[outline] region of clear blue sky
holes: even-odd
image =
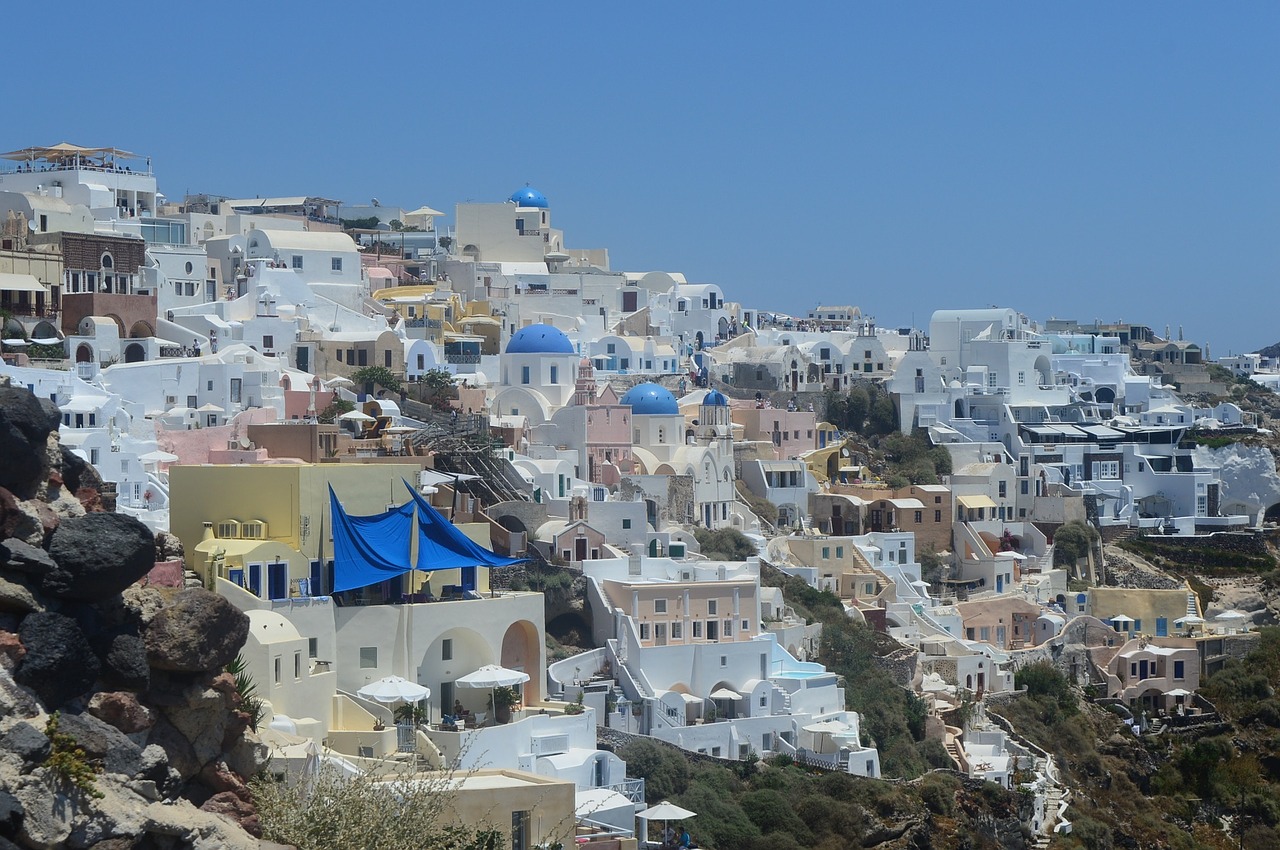
[[[933,309],[1002,305],[1033,315],[1185,325],[1187,338],[1210,342],[1215,356],[1280,341],[1274,296],[1280,262],[1280,4],[1099,3],[665,4],[248,4],[99,5],[91,12],[30,18],[7,39],[6,67],[31,88],[11,90],[0,126],[5,149],[62,141],[123,147],[149,154],[169,198],[196,191],[235,195],[309,194],[448,210],[459,201],[499,201],[527,181],[547,194],[572,247],[610,247],[614,269],[683,271],[692,280],[720,283],[733,301],[796,313],[820,303],[854,303],[886,325],[926,324]]]

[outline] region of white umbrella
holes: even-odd
[[[664,822],[664,835],[670,820],[681,820],[696,817],[696,813],[678,806],[668,801],[664,801],[636,814],[636,817],[647,820],[660,819]]]
[[[1118,614],[1109,618],[1109,622],[1113,624],[1122,623],[1131,623],[1135,622],[1134,619],[1122,614]]]
[[[30,344],[27,340],[19,338],[6,338],[2,340],[4,345],[16,347],[24,347]]]
[[[1165,692],[1164,696],[1183,697],[1191,695],[1192,692],[1182,688],[1176,688]]]
[[[223,408],[210,402],[198,408],[197,407],[197,412],[212,413],[224,413],[225,411]]]
[[[349,386],[353,385],[353,381],[345,377],[338,376],[322,381],[323,384],[328,387],[339,386]]]
[[[31,340],[33,343],[43,345],[52,345],[61,343],[64,340],[55,337],[51,338],[35,338]]]
[[[369,422],[376,421],[375,418],[368,415],[358,410],[352,410],[338,417],[339,420],[348,421],[354,421]]]
[[[1206,622],[1204,618],[1194,615],[1189,615],[1175,620],[1175,625],[1180,624],[1185,624],[1189,625],[1194,624],[1202,624]]]
[[[171,463],[179,460],[179,456],[160,450],[155,450],[139,456],[139,460],[145,463]]]
[[[1232,609],[1217,615],[1214,619],[1221,620],[1240,620],[1249,619],[1250,615],[1238,610]]]
[[[529,674],[491,664],[483,666],[476,670],[457,679],[455,684],[471,688],[485,688],[508,687],[524,683],[530,680]]]
[[[709,694],[709,698],[716,700],[722,699],[733,700],[739,700],[743,697],[738,693],[728,688],[720,688]]]
[[[400,676],[389,676],[364,686],[357,691],[357,695],[383,703],[394,703],[400,701],[415,702],[429,697],[431,691],[423,686],[409,681]]]
[[[491,664],[482,666],[478,669],[455,680],[455,684],[469,688],[490,688],[496,721],[497,700],[496,702],[496,687],[510,687],[530,681],[530,676],[526,673]]]

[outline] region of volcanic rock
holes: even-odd
[[[249,618],[223,597],[205,589],[186,589],[177,594],[172,604],[160,610],[149,623],[144,639],[151,667],[162,670],[195,672],[219,669],[234,659],[247,638]]]
[[[154,534],[136,518],[121,514],[96,513],[63,520],[54,533],[50,545],[49,553],[58,568],[46,575],[43,584],[44,591],[58,598],[89,601],[119,593],[145,575],[154,566]]]
[[[47,474],[46,461],[46,446],[49,434],[58,427],[61,415],[56,405],[50,400],[37,398],[29,390],[12,387],[0,387],[0,456],[6,459],[0,466],[0,485],[21,498],[31,498]]]
[[[131,734],[148,730],[154,725],[156,717],[153,711],[140,703],[134,694],[126,692],[116,692],[102,691],[94,694],[89,703],[88,710],[90,714],[118,729],[125,734]]]
[[[90,689],[99,674],[100,665],[79,625],[72,618],[53,612],[29,614],[22,622],[19,633],[20,640],[28,652],[17,666],[14,675],[15,681],[34,690],[47,706],[55,708]]]

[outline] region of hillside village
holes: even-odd
[[[662,842],[654,783],[625,758],[641,743],[734,769],[777,763],[864,780],[914,779],[930,768],[1013,792],[1015,830],[1040,847],[1072,834],[1074,793],[1057,753],[1032,741],[1005,708],[1029,689],[1018,673],[1050,666],[1137,740],[1160,740],[1224,722],[1201,683],[1260,647],[1259,626],[1276,622],[1264,587],[1239,572],[1268,572],[1280,493],[1267,400],[1280,388],[1280,360],[1262,353],[1213,359],[1179,329],[1025,316],[1015,306],[934,310],[926,327],[882,327],[851,291],[789,315],[732,300],[732,286],[690,281],[677,271],[613,270],[607,247],[576,248],[552,222],[552,201],[529,185],[493,202],[409,209],[313,197],[165,197],[149,159],[123,150],[62,144],[8,152],[0,186],[0,295],[6,428],[18,428],[17,405],[57,406],[42,436],[84,483],[28,487],[40,463],[0,491],[7,588],[17,586],[62,524],[104,512],[151,533],[156,546],[134,578],[165,598],[191,592],[245,632],[236,668],[256,687],[256,719],[229,771],[295,777],[326,768],[348,777],[456,772],[457,818],[496,824],[506,847],[629,848]],[[8,691],[35,681],[31,617],[81,617],[46,586],[2,593]],[[920,714],[905,748],[828,650],[847,624],[865,663]],[[146,693],[145,685],[87,679],[79,690],[42,688],[22,724],[54,712],[113,722],[88,693]],[[4,836],[30,849],[60,843],[54,812],[7,819]],[[214,749],[181,778],[229,794],[203,771],[220,762]],[[126,733],[144,747],[158,729],[133,711]],[[224,650],[183,669],[202,676],[233,661]],[[688,822],[704,846],[729,846],[708,823]],[[208,809],[253,826],[245,801]],[[836,631],[815,606],[843,616]]]

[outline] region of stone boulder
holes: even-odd
[[[155,724],[155,712],[140,703],[134,693],[102,691],[94,694],[89,703],[88,708],[89,713],[126,734],[131,734],[146,731]]]
[[[107,686],[135,692],[147,691],[150,681],[150,668],[148,664],[146,648],[143,641],[139,636],[127,633],[114,635],[105,641],[105,652],[100,651],[99,656],[102,663],[102,679]]]
[[[247,616],[218,594],[202,589],[186,589],[176,595],[172,604],[158,611],[147,628],[144,639],[151,667],[161,670],[195,672],[220,669],[235,658],[247,638],[249,623]]]
[[[80,714],[62,713],[59,722],[59,731],[71,735],[89,758],[101,762],[106,773],[120,774],[132,778],[141,774],[143,769],[142,748],[120,730],[90,714]]]
[[[18,636],[27,652],[15,669],[14,680],[34,690],[49,708],[55,708],[89,690],[99,675],[100,665],[78,623],[72,618],[53,612],[29,614],[22,622]]]
[[[45,504],[45,512],[34,509],[33,504],[43,504],[23,501],[6,488],[0,486],[0,538],[12,538],[21,540],[33,545],[43,545],[46,539],[46,526],[50,516],[55,526],[57,518]]]
[[[119,593],[144,576],[154,566],[154,535],[143,523],[128,515],[109,513],[95,513],[63,520],[57,527],[50,543],[49,553],[58,568],[44,576],[42,587],[46,593],[62,599],[90,601]]]
[[[33,497],[48,473],[46,449],[49,434],[59,426],[61,415],[55,403],[46,399],[40,399],[24,388],[0,387],[0,456],[6,459],[0,466],[0,485],[23,499]]]
[[[122,601],[129,614],[143,627],[149,625],[154,616],[167,604],[164,595],[155,587],[135,585],[126,589],[122,594]]]
[[[13,576],[9,578],[0,577],[0,612],[26,614],[45,610],[45,606],[36,596],[34,590],[24,578],[17,576]]]
[[[25,764],[33,766],[43,762],[50,752],[51,742],[44,732],[31,723],[23,721],[12,726],[0,740],[0,749],[18,756]]]
[[[10,574],[18,573],[38,578],[54,570],[57,566],[45,550],[16,538],[0,541],[0,571]]]
[[[102,489],[103,483],[102,479],[94,466],[77,455],[66,446],[61,446],[61,473],[64,487],[69,491],[78,495],[83,490],[91,491],[95,496]]]

